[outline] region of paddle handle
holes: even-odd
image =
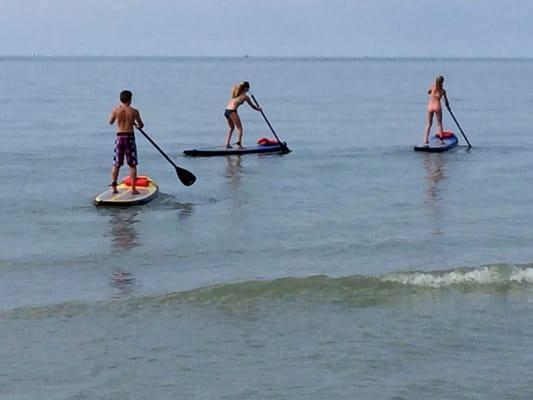
[[[461,127],[450,108],[449,105],[446,105],[446,107],[452,118],[459,129],[463,137],[467,143],[468,144],[468,148],[472,148],[473,147],[466,136]]]

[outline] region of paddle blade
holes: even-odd
[[[186,186],[190,186],[195,183],[196,179],[196,176],[189,171],[185,169],[178,167],[176,167],[176,172],[181,182]]]

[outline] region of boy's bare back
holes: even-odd
[[[122,103],[113,109],[110,118],[109,123],[112,124],[116,122],[116,133],[134,133],[134,123],[141,128],[144,126],[138,110],[126,104]]]

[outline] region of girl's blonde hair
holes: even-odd
[[[249,82],[245,81],[243,82],[242,82],[233,86],[232,89],[232,98],[234,98],[238,97],[244,93],[246,89],[249,89],[250,85],[249,86]]]
[[[441,75],[437,75],[435,79],[435,88],[439,90],[439,91],[443,89],[443,87],[444,77]]]

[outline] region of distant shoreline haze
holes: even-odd
[[[288,56],[270,55],[262,56],[246,55],[242,56],[236,55],[104,55],[74,54],[0,54],[0,59],[101,59],[133,59],[138,60],[147,59],[189,59],[193,60],[204,59],[221,59],[223,60],[234,59],[273,60],[287,59],[288,60],[484,60],[533,60],[533,57],[505,56],[478,56],[480,57],[454,56],[425,57],[417,56],[319,56],[315,55],[299,56]]]
[[[533,2],[529,0],[489,0],[477,1],[449,0],[442,2],[423,0],[301,0],[279,1],[239,0],[198,0],[194,1],[172,0],[86,0],[82,1],[62,0],[0,0],[0,13],[0,54],[29,55],[81,55],[127,56],[148,55],[240,56],[319,57],[378,57],[515,58],[533,57],[530,39],[533,35]]]

